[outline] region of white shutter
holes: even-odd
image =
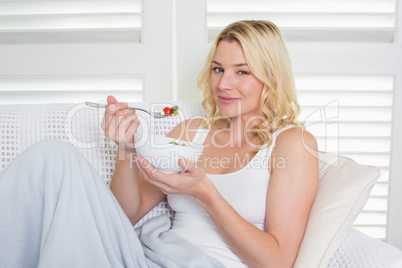
[[[7,44],[46,43],[89,42],[140,42],[142,33],[142,0],[109,0],[91,1],[87,0],[75,1],[64,0],[56,1],[26,1],[18,0],[16,1],[0,1],[0,44]]]
[[[395,80],[394,76],[390,75],[306,75],[298,74],[296,78],[296,84],[302,109],[301,119],[306,121],[307,129],[317,137],[319,150],[347,156],[362,164],[375,165],[381,169],[381,177],[371,192],[369,200],[361,213],[354,223],[354,227],[369,235],[383,240],[387,239],[387,226],[391,155],[393,100]]]
[[[62,0],[52,1],[26,0],[0,1],[0,103],[44,103],[77,102],[105,100],[107,95],[113,94],[120,100],[129,102],[146,100],[164,101],[173,97],[172,59],[172,2],[162,0],[82,0],[78,1]]]
[[[39,45],[46,45],[50,51],[55,46],[68,43],[74,45],[108,43],[141,43],[143,27],[142,0],[109,0],[91,1],[87,0],[75,1],[64,0],[56,1],[18,1],[0,1],[0,45],[19,45],[28,49],[32,46]],[[24,74],[0,75],[0,103],[35,103],[58,102],[78,102],[84,100],[96,100],[105,99],[106,95],[111,93],[128,101],[139,101],[144,99],[143,77],[135,74],[128,75],[124,74],[71,74],[55,75],[22,73]],[[55,61],[54,65],[62,65],[65,63]],[[46,57],[45,50],[42,56]]]
[[[396,15],[395,9],[396,5],[396,0],[341,0],[333,1],[311,0],[248,0],[247,2],[240,0],[207,0],[207,21],[208,39],[211,41],[223,27],[232,22],[245,19],[268,20],[275,22],[281,30],[286,40],[292,42],[393,42],[394,38]]]

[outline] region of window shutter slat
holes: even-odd
[[[63,1],[0,1],[0,41],[2,44],[35,43],[63,43],[96,42],[130,42],[137,43],[141,42],[142,32],[142,1],[138,0],[126,1],[122,0],[114,1]]]
[[[33,75],[29,76],[0,76],[0,104],[6,104],[15,103],[19,104],[32,103],[50,103],[55,101],[69,103],[67,102],[76,103],[90,101],[94,102],[105,99],[105,96],[111,92],[117,97],[131,102],[144,100],[144,94],[143,77],[135,75],[62,75],[48,76]],[[24,97],[29,95],[29,98]]]
[[[248,0],[246,4],[243,0],[207,0],[208,7],[208,11],[213,12],[252,12],[256,10],[268,12],[268,11],[275,12],[282,12],[286,11],[293,12],[370,12],[394,12],[396,3],[395,0],[339,0],[333,1],[311,0],[282,0],[278,1],[266,0]]]
[[[360,0],[340,1],[321,1],[317,0],[303,1],[288,0],[282,1],[271,1],[251,0],[245,5],[243,1],[213,0],[207,2],[207,22],[208,40],[212,41],[222,28],[232,22],[245,19],[264,20],[274,21],[282,30],[283,35],[288,42],[373,42],[390,43],[394,42],[394,36],[396,20],[396,0],[374,0],[369,2]]]

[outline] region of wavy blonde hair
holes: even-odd
[[[229,25],[217,36],[207,57],[203,68],[198,77],[198,87],[203,93],[202,107],[207,113],[207,118],[205,126],[212,127],[218,118],[222,118],[219,113],[213,95],[210,82],[211,70],[211,64],[218,45],[220,41],[238,42],[242,46],[246,61],[253,75],[263,84],[263,88],[260,100],[260,105],[266,117],[265,121],[253,128],[263,144],[270,144],[273,132],[290,124],[302,126],[304,125],[296,119],[300,113],[300,107],[297,100],[292,64],[285,44],[281,33],[276,25],[269,21],[262,21],[246,20],[236,22]]]

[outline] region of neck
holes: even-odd
[[[216,126],[220,129],[226,129],[227,134],[230,134],[229,138],[232,146],[240,147],[243,144],[259,144],[258,137],[253,128],[263,122],[261,118],[252,120],[240,117],[235,117],[228,121],[223,121]]]

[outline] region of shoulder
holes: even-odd
[[[285,159],[289,167],[295,168],[296,166],[301,167],[305,164],[305,167],[318,164],[318,147],[316,139],[310,132],[301,127],[295,127],[288,129],[279,134],[274,145],[271,158],[274,160]],[[275,168],[275,165],[272,166]]]
[[[181,122],[174,128],[172,130],[167,136],[173,138],[181,140],[190,141],[194,138],[195,134],[201,125],[203,121],[203,119],[199,118],[193,118],[195,119],[191,119],[185,120]]]
[[[287,148],[302,149],[300,148],[308,149],[312,149],[317,150],[317,142],[315,137],[308,131],[305,128],[301,127],[294,127],[286,130],[285,130],[279,134],[276,140],[275,145],[276,148],[281,147],[285,149]]]

